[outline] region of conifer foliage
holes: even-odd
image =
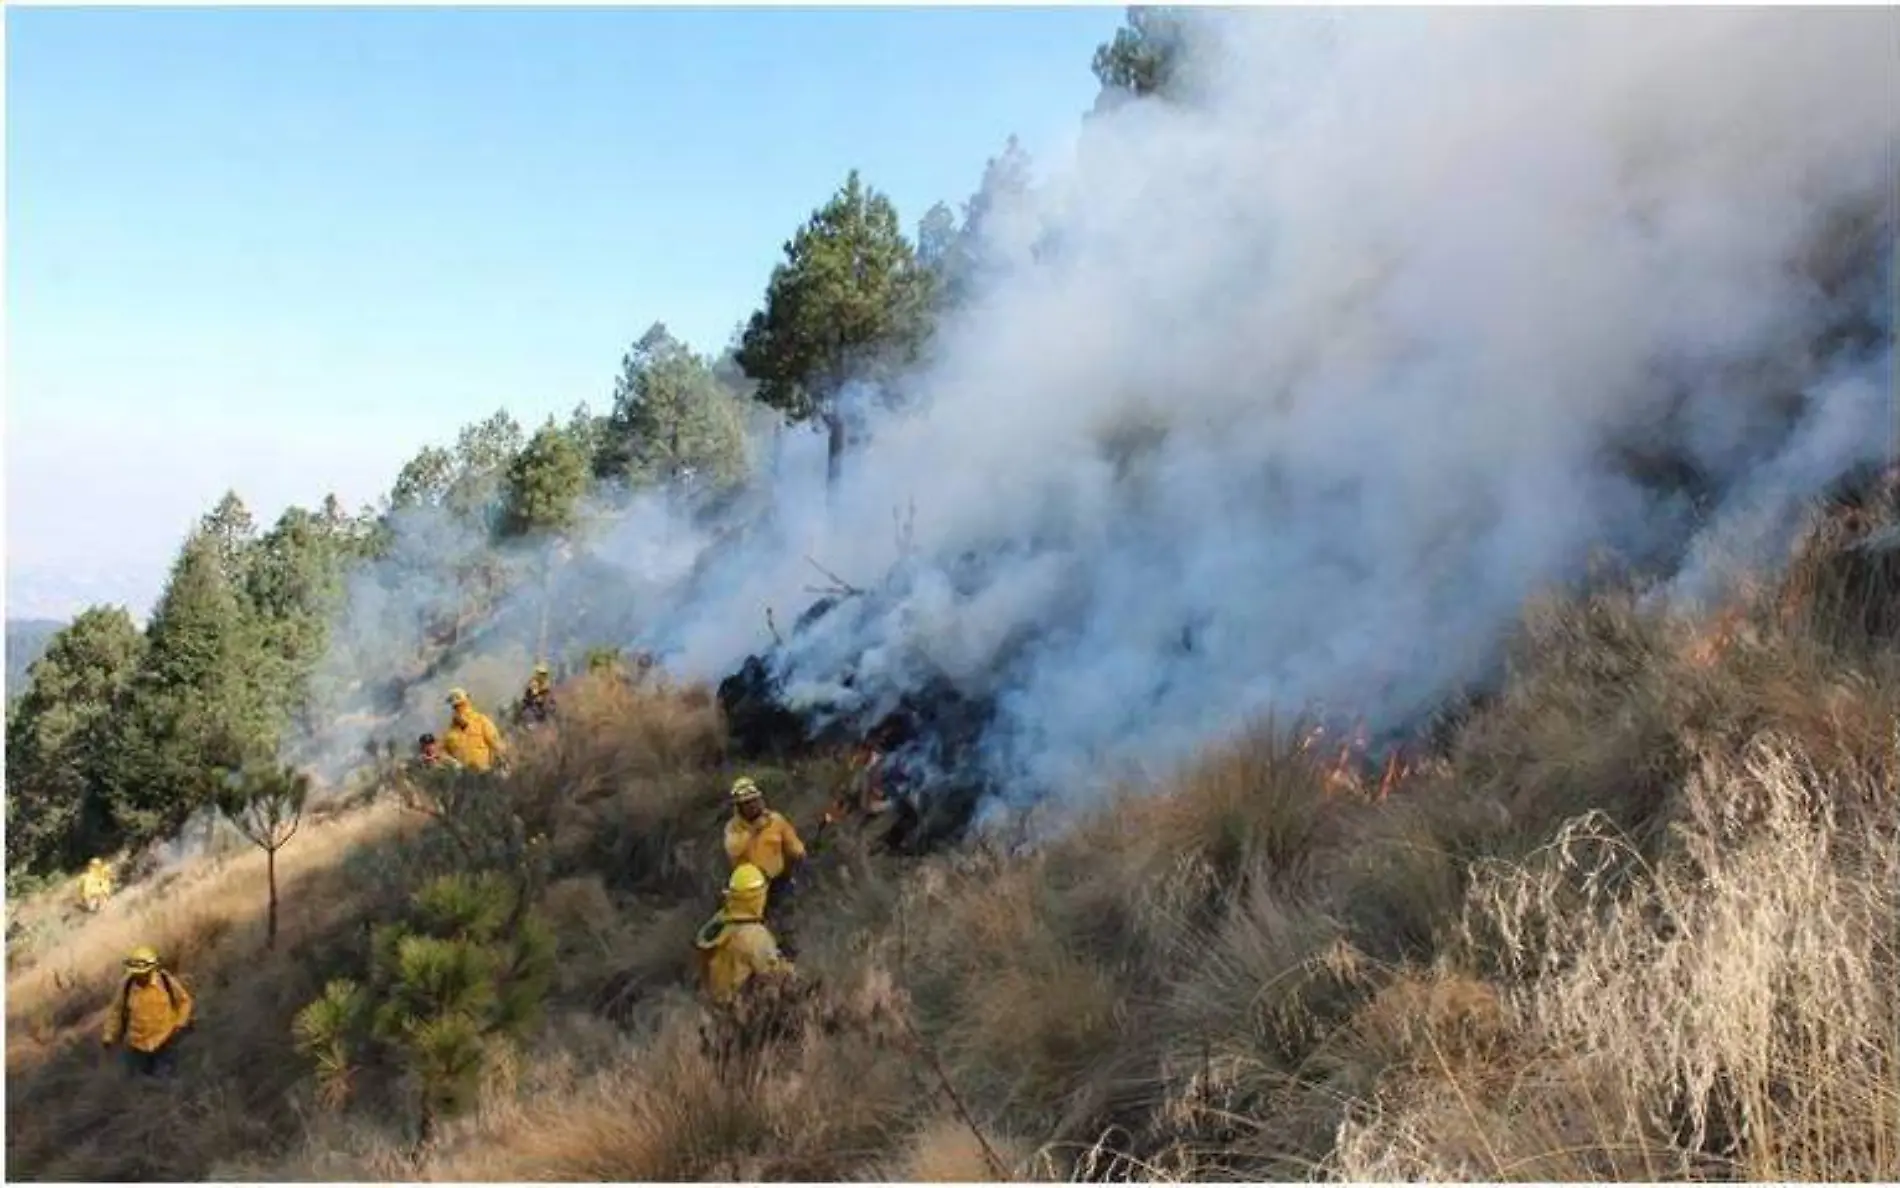
[[[420,1141],[428,1142],[441,1121],[471,1106],[492,1058],[537,1025],[555,972],[555,935],[529,907],[522,885],[498,872],[449,874],[429,881],[412,896],[406,918],[374,930],[364,979],[337,978],[295,1017],[297,1049],[314,1063],[321,1099],[338,1108],[360,1090],[365,1072],[372,1068],[393,1070],[399,1077],[395,1089],[412,1111]]]

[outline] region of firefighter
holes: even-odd
[[[127,974],[107,1014],[101,1045],[109,1049],[116,1044],[122,1045],[128,1074],[169,1079],[176,1073],[176,1047],[180,1035],[193,1024],[194,1001],[183,983],[161,966],[157,952],[147,945],[135,948],[124,961]]]
[[[424,733],[418,739],[418,761],[422,766],[430,768],[460,768],[460,764],[445,753],[436,735],[432,733]]]
[[[516,720],[525,726],[531,727],[543,725],[551,721],[555,715],[556,705],[552,691],[550,667],[545,663],[538,663],[535,668],[516,708]]]
[[[448,756],[464,767],[476,772],[487,772],[498,762],[505,761],[506,747],[493,721],[473,707],[466,692],[457,687],[447,697],[452,710],[452,721],[442,740],[442,745]]]
[[[731,873],[721,909],[700,928],[695,939],[702,989],[716,1005],[730,1006],[742,988],[758,976],[791,976],[793,969],[764,920],[769,900],[768,877],[754,864],[740,863]]]
[[[80,880],[79,892],[82,909],[90,913],[98,913],[114,891],[111,869],[102,858],[93,857]]]
[[[768,920],[786,956],[796,958],[793,917],[795,889],[794,877],[807,852],[792,823],[785,816],[766,807],[761,790],[751,778],[742,776],[733,783],[730,794],[735,810],[724,831],[724,847],[734,869],[746,863],[757,867],[768,880]]]

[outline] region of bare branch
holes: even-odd
[[[912,1022],[907,1007],[895,1013],[912,1042],[934,1074],[959,1119],[975,1138],[985,1159],[998,1181],[1007,1182],[1012,1179],[1008,1166],[1000,1157],[984,1131],[959,1095],[935,1050],[925,1039]]]
[[[808,555],[804,559],[826,577],[830,579],[841,592],[854,595],[863,594],[863,590],[853,585],[818,563]]]

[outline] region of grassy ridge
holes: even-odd
[[[379,1110],[322,1111],[289,1039],[289,1019],[411,885],[454,861],[429,823],[382,803],[341,815],[287,849],[286,947],[260,957],[262,892],[250,856],[189,873],[162,898],[128,901],[22,956],[9,978],[8,1173],[16,1178],[838,1179],[1125,1178],[1893,1178],[1900,1173],[1900,1010],[1900,656],[1881,613],[1897,589],[1887,557],[1851,547],[1861,534],[1823,533],[1785,581],[1704,622],[1664,619],[1619,593],[1532,609],[1503,689],[1390,793],[1332,777],[1324,757],[1266,726],[1218,746],[1163,787],[1116,794],[1070,835],[1033,852],[979,843],[921,860],[890,859],[849,830],[827,837],[802,904],[803,1033],[763,1047],[712,1043],[688,986],[691,931],[713,905],[727,760],[719,717],[703,690],[641,691],[591,679],[568,694],[559,738],[527,748],[505,794],[551,841],[553,873],[540,905],[561,935],[561,970],[546,1027],[491,1073],[480,1106],[420,1153]],[[152,1098],[99,1065],[95,1032],[120,950],[136,938],[156,942],[198,986],[204,1013],[180,1094]],[[808,830],[844,770],[831,760],[762,773],[769,796]]]

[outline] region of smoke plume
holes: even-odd
[[[404,507],[385,519],[392,538],[380,557],[347,573],[340,609],[329,624],[328,647],[312,681],[316,706],[285,744],[286,760],[308,767],[328,782],[341,780],[372,757],[370,748],[394,746],[406,756],[420,733],[446,728],[448,690],[466,688],[478,707],[496,716],[518,695],[535,661],[560,656],[579,668],[590,646],[610,646],[635,634],[655,599],[683,582],[706,549],[709,539],[689,526],[662,497],[647,495],[628,500],[591,499],[580,511],[593,549],[616,559],[611,565],[542,535],[524,537],[497,547],[486,520],[430,505]]]
[[[1760,561],[1787,545],[1801,501],[1892,447],[1892,300],[1900,19],[1889,11],[1202,13],[1190,36],[1183,104],[1129,103],[1087,121],[1073,165],[992,223],[988,255],[1010,266],[944,328],[906,414],[877,417],[827,514],[813,453],[781,468],[773,528],[713,559],[648,637],[685,674],[715,679],[767,642],[762,607],[787,617],[812,599],[813,558],[858,585],[889,584],[858,611],[823,619],[786,651],[790,695],[885,703],[935,671],[1000,704],[991,756],[1010,796],[1084,797],[1114,770],[1164,763],[1253,716],[1325,706],[1384,728],[1412,719],[1494,666],[1501,637],[1532,593],[1579,580],[1596,553],[1675,580],[1685,597],[1714,592],[1716,556]],[[915,508],[906,554],[892,515]]]
[[[1112,775],[1169,764],[1250,718],[1320,709],[1395,729],[1494,671],[1502,638],[1531,594],[1580,581],[1596,556],[1656,575],[1688,601],[1720,593],[1726,566],[1776,560],[1807,498],[1893,447],[1893,292],[1900,98],[1900,18],[1890,11],[1194,12],[1177,102],[1128,102],[1087,118],[1073,160],[985,219],[985,283],[942,324],[928,363],[905,381],[905,401],[853,400],[855,450],[828,500],[821,437],[799,433],[727,521],[707,527],[646,502],[588,545],[591,571],[562,578],[569,635],[652,648],[677,675],[715,681],[772,643],[766,609],[785,632],[830,571],[870,591],[790,639],[778,658],[791,700],[877,710],[936,675],[998,707],[984,752],[1005,802],[1080,805]],[[403,624],[425,598],[405,578],[357,592],[398,591]],[[553,597],[520,579],[522,609]]]

